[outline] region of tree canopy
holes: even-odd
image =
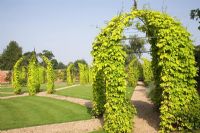
[[[16,41],[10,41],[10,42],[6,48],[5,50],[4,48],[2,55],[0,57],[0,69],[5,70],[12,70],[14,65],[18,59],[22,56],[22,49],[18,44]]]
[[[191,10],[191,11],[190,15],[191,19],[198,21],[199,21],[199,25],[200,23],[200,9],[199,8],[195,9]],[[198,27],[199,31],[200,29],[200,25]]]

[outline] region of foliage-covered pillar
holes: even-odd
[[[153,81],[153,73],[152,68],[151,61],[147,60],[149,59],[143,58],[142,57],[143,63],[142,65],[143,69],[144,81],[146,85],[150,85],[148,84]]]
[[[69,66],[67,68],[67,85],[71,85],[74,84],[74,76],[72,72],[72,68],[75,66],[73,64],[69,64]]]
[[[54,76],[54,72],[52,64],[50,60],[45,56],[41,56],[44,61],[46,65],[46,71],[47,85],[47,93],[51,94],[52,93],[54,92],[54,78],[55,80]]]
[[[132,128],[133,118],[135,111],[129,100],[126,99],[126,82],[125,77],[126,79],[125,68],[125,59],[126,53],[122,49],[121,41],[123,29],[127,26],[130,18],[125,15],[121,15],[112,19],[108,24],[96,38],[93,44],[93,49],[92,54],[94,59],[93,64],[95,73],[94,74],[93,93],[94,97],[98,97],[102,95],[105,95],[106,100],[105,101],[104,124],[104,128],[106,132],[113,133],[118,133],[131,132]],[[101,105],[99,101],[94,101],[94,107],[98,106],[96,105]],[[99,78],[102,80],[98,81],[97,79],[98,73],[100,74]],[[104,86],[103,88],[98,87],[99,83]],[[105,87],[105,94],[101,94],[104,90]]]
[[[89,84],[92,84],[93,80],[93,71],[92,73],[93,68],[91,67],[90,66],[88,72],[89,70],[88,74],[89,72],[88,76],[89,74],[89,82],[88,80]]]
[[[138,59],[134,56],[130,63],[129,62],[128,69],[128,78],[127,76],[128,82],[128,86],[133,87],[135,88],[137,84],[137,80],[138,82],[140,72],[139,67],[139,63]]]
[[[45,82],[45,68],[43,66],[39,66],[38,70],[39,72],[39,80],[40,84],[46,83]]]
[[[14,89],[14,93],[16,94],[20,94],[21,92],[21,87],[20,80],[21,74],[20,67],[21,63],[24,59],[24,57],[21,57],[16,63],[14,66],[13,73],[12,81],[12,85]]]
[[[37,91],[38,93],[39,91],[40,85],[39,81],[38,72],[38,66],[36,61],[36,57],[37,56],[33,55],[30,60],[29,62],[28,69],[28,80],[27,85],[29,93],[29,95],[35,95]]]
[[[79,76],[80,84],[87,84],[89,81],[89,69],[87,65],[85,64],[78,63],[79,69]]]
[[[184,27],[178,22],[169,16],[165,14],[159,12],[144,10],[139,11],[133,11],[132,14],[136,14],[144,23],[144,26],[141,27],[142,30],[146,32],[150,45],[151,43],[152,57],[153,73],[155,81],[156,87],[156,96],[159,98],[157,102],[160,106],[160,120],[161,118],[160,127],[160,132],[167,133],[165,132],[179,131],[186,130],[184,131],[200,128],[200,99],[195,87],[196,83],[194,79],[196,75],[197,70],[195,66],[194,52],[193,54],[194,47],[190,38],[190,35]]]

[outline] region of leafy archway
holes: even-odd
[[[76,78],[73,70],[74,68],[74,64],[72,63],[70,64],[69,64],[66,71],[67,73],[67,85],[72,85],[76,82],[75,81]]]
[[[93,70],[94,74],[93,93],[94,98],[93,101],[93,110],[95,115],[104,115],[104,129],[108,132],[131,132],[133,125],[132,127],[133,114],[135,114],[135,109],[126,98],[126,80],[125,82],[126,75],[124,71],[124,66],[126,53],[122,49],[121,41],[123,36],[123,29],[132,25],[131,20],[138,18],[145,24],[138,28],[144,32],[145,32],[151,45],[152,55],[153,74],[154,76],[156,88],[156,93],[158,98],[157,103],[160,107],[160,132],[167,132],[181,130],[189,130],[197,128],[200,128],[200,103],[199,96],[195,88],[196,81],[194,80],[197,70],[195,67],[195,63],[193,49],[193,45],[188,32],[181,24],[166,14],[154,11],[146,10],[133,10],[129,13],[121,14],[110,21],[106,27],[102,29],[101,33],[97,36],[93,44],[93,48],[92,52],[93,58]]]
[[[40,69],[39,65],[36,60],[37,60],[36,57],[35,52],[31,57],[28,62],[28,80],[27,85],[29,89],[29,95],[33,95],[37,92],[39,91],[40,85],[39,69]],[[21,74],[25,74],[23,73],[22,73],[23,61],[27,59],[26,58],[25,55],[18,60],[14,66],[13,72],[12,85],[14,88],[15,95],[16,94],[20,94],[21,92],[22,86],[20,82],[20,80]],[[54,89],[54,75],[53,68],[51,63],[52,62],[48,60],[48,58],[42,55],[41,56],[46,65],[46,69],[47,85],[47,93],[53,93]]]

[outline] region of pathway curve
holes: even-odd
[[[14,129],[5,131],[0,131],[0,133],[84,133],[91,132],[100,128],[102,124],[101,120],[97,119],[91,119],[89,120],[78,121],[63,123],[56,124],[44,125],[31,127],[25,128]]]
[[[151,102],[147,97],[146,92],[146,88],[145,88],[143,83],[142,82],[138,82],[138,85],[136,87],[131,99],[137,110],[137,117],[136,115],[134,122],[135,120],[134,129],[134,133],[156,133],[158,132],[159,118],[159,114],[155,111],[154,106]]]
[[[76,84],[74,85],[68,86],[55,89],[56,91],[63,90],[68,88],[77,87],[75,86],[80,86],[80,84]]]

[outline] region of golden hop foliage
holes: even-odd
[[[160,132],[167,132],[183,130],[190,130],[200,128],[200,103],[199,96],[195,88],[196,83],[194,79],[196,75],[197,69],[195,68],[195,64],[192,41],[190,39],[190,35],[182,25],[166,14],[154,11],[146,10],[133,10],[129,13],[121,14],[113,18],[95,39],[92,52],[93,60],[93,82],[93,97],[94,95],[93,104],[94,108],[93,110],[95,115],[99,115],[104,114],[104,128],[106,132],[112,133],[119,132],[117,133],[131,132],[132,128],[132,120],[135,113],[135,110],[125,97],[126,87],[126,83],[125,79],[126,75],[124,71],[125,53],[122,49],[121,42],[123,30],[131,25],[130,21],[137,17],[143,21],[144,26],[139,29],[146,33],[149,38],[149,43],[151,44],[153,73],[155,81],[156,89],[158,96],[158,103],[160,106]]]

